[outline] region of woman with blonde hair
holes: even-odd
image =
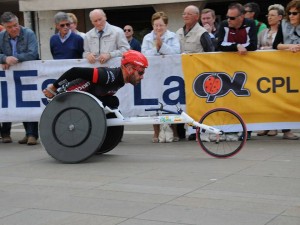
[[[77,28],[78,20],[75,14],[71,13],[67,13],[68,16],[70,21],[70,27],[72,31],[73,32],[79,35],[83,38],[85,37],[85,33],[78,31]]]
[[[273,4],[275,5],[270,5],[268,8],[268,14],[266,15],[268,22],[269,28],[262,31],[258,36],[258,49],[262,50],[273,49],[273,43],[279,27],[280,23],[283,18],[284,14],[284,7],[280,4]]]

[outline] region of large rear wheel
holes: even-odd
[[[57,160],[66,163],[78,163],[87,159],[93,155],[102,144],[106,135],[106,117],[103,108],[100,106],[101,102],[90,94],[81,92],[65,92],[55,97],[46,107],[41,116],[39,127],[41,142],[48,154]]]

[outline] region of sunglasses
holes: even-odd
[[[124,29],[124,32],[131,32],[131,29]]]
[[[66,27],[64,26],[69,27],[70,25],[70,23],[66,23],[64,24],[63,24],[58,25],[62,28]]]
[[[234,17],[230,16],[226,16],[226,19],[233,20],[234,20],[240,16],[242,15],[239,15]]]
[[[145,69],[140,69],[140,70],[135,67],[131,67],[136,71],[137,71],[140,76],[141,76],[145,73]]]
[[[289,17],[291,15],[297,16],[296,15],[300,13],[300,12],[288,12]]]

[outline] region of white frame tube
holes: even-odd
[[[150,116],[132,117],[128,117],[124,118],[121,114],[118,109],[114,110],[113,110],[106,106],[104,111],[111,113],[115,113],[115,114],[117,118],[113,118],[107,119],[107,127],[111,126],[132,125],[136,125],[157,124],[175,124],[184,123],[189,124],[192,126],[198,127],[207,131],[211,133],[219,134],[223,134],[220,130],[213,127],[202,124],[196,121],[191,117],[189,115],[182,111],[181,114],[167,114],[156,116]]]

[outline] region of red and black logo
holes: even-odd
[[[241,97],[250,96],[250,91],[244,88],[246,81],[247,75],[243,72],[236,72],[232,78],[227,74],[223,72],[215,72],[217,73],[210,72],[206,72],[197,76],[194,81],[193,86],[193,90],[196,95],[201,98],[207,98],[206,102],[210,103],[215,102],[216,98],[225,96],[231,91],[237,96]]]

